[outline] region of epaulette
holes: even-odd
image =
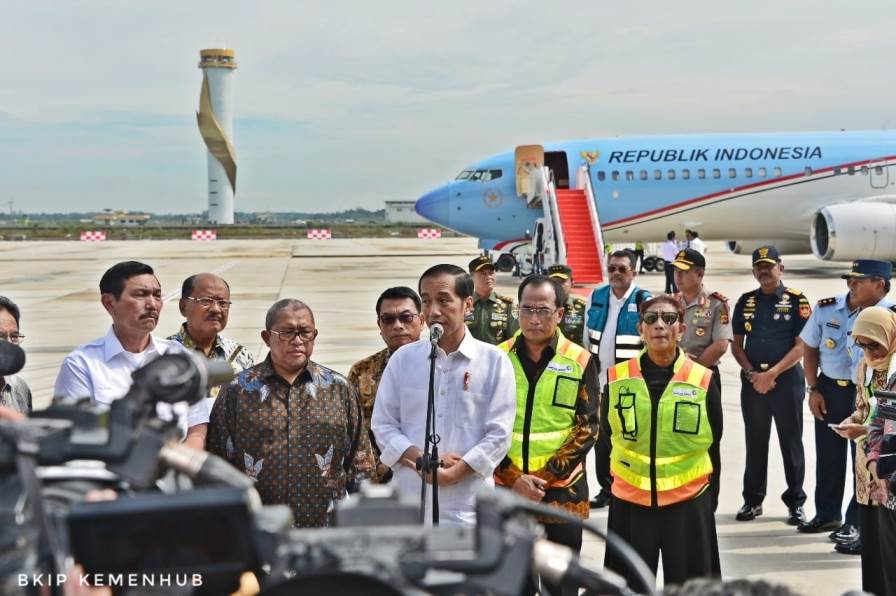
[[[828,297],[830,298],[825,298],[818,301],[817,304],[818,307],[822,307],[829,306],[837,303],[837,298],[835,297]]]
[[[514,302],[514,298],[498,294],[496,294],[496,298],[500,301],[505,302],[509,304],[513,304]]]
[[[788,287],[784,289],[785,292],[795,296],[803,296],[803,293],[799,290],[792,288]]]
[[[719,292],[711,292],[710,296],[715,298],[720,301],[724,302],[728,302],[728,298]]]
[[[585,298],[579,295],[572,294],[571,296],[574,302],[575,302],[583,304],[587,304],[588,302]]]

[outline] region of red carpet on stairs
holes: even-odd
[[[594,234],[584,191],[580,190],[558,189],[556,192],[559,216],[567,251],[567,264],[573,271],[573,277],[576,283],[590,284],[603,282],[603,278],[598,248],[595,241]]]

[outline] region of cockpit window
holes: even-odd
[[[463,170],[454,180],[464,180],[482,182],[488,182],[502,177],[503,171],[499,169],[485,169],[481,170]]]

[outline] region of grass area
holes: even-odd
[[[321,223],[320,225],[245,225],[211,226],[178,225],[127,227],[113,227],[91,226],[87,224],[47,224],[24,226],[0,226],[0,240],[80,240],[80,232],[90,230],[102,230],[106,232],[108,240],[131,240],[154,239],[164,240],[179,239],[190,239],[193,229],[217,229],[217,239],[305,238],[309,229],[330,228],[333,238],[400,237],[416,237],[419,225],[382,224],[378,223],[332,224]],[[448,230],[442,229],[442,237],[459,237],[460,235]]]

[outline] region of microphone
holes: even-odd
[[[435,323],[430,326],[430,342],[433,344],[437,344],[440,339],[444,334],[444,330],[443,326],[439,323]]]
[[[186,475],[199,484],[225,485],[243,489],[255,487],[253,480],[219,457],[205,451],[200,451],[178,443],[163,445],[159,453],[159,460],[169,467]]]
[[[17,373],[24,367],[26,358],[24,352],[19,346],[9,342],[4,341],[0,341],[0,376],[12,375]]]
[[[622,594],[629,593],[626,580],[617,574],[609,570],[600,568],[593,568],[579,559],[578,554],[568,547],[540,538],[533,544],[533,565],[536,571],[546,580],[561,585],[568,584],[586,588],[590,593],[613,594]]]

